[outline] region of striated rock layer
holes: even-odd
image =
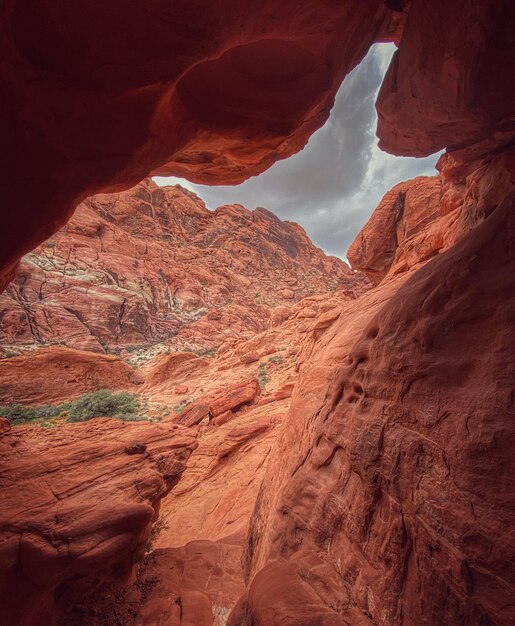
[[[313,244],[299,225],[282,221],[266,209],[260,208],[250,211],[239,205],[224,206],[210,212],[196,195],[178,186],[162,188],[147,180],[129,191],[118,194],[94,196],[81,204],[68,224],[51,239],[24,258],[13,282],[0,297],[0,341],[6,353],[53,343],[89,351],[106,352],[128,350],[124,357],[137,359],[140,347],[148,352],[151,344],[164,344],[172,348],[213,349],[231,337],[249,337],[267,327],[273,307],[293,304],[304,297],[338,288],[347,288],[357,292],[366,285],[341,259],[327,256]]]

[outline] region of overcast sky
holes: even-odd
[[[345,79],[338,94],[328,122],[312,136],[303,151],[283,161],[277,163],[265,172],[237,186],[222,186],[214,187],[193,184],[178,178],[154,178],[159,185],[179,183],[193,190],[202,197],[210,210],[224,204],[238,203],[252,209],[262,205],[282,218],[298,222],[304,227],[311,239],[327,253],[344,258],[349,246],[386,191],[399,182],[420,175],[436,174],[434,166],[439,155],[421,159],[393,157],[377,149],[375,99],[383,76],[395,49],[393,44],[375,44],[361,64]]]

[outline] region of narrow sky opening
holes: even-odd
[[[170,177],[155,177],[158,185],[180,184],[196,192],[212,210],[221,205],[237,203],[251,209],[261,206],[270,210],[281,218],[298,222],[303,226],[314,243],[330,254],[345,258],[347,249],[384,194],[397,183],[421,175],[434,175],[438,154],[425,158],[394,157],[378,149],[375,133],[377,118],[375,103],[379,88],[395,49],[394,44],[375,44],[360,65],[347,76],[339,91],[329,119],[326,124],[311,137],[306,147],[299,153],[283,161],[279,161],[267,171],[237,186],[209,186],[193,184],[181,179]]]

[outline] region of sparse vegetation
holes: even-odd
[[[138,414],[140,407],[139,401],[134,394],[127,392],[114,393],[106,389],[102,389],[85,394],[69,407],[67,421],[72,422],[83,422],[96,417],[111,417],[127,421],[137,421],[145,419]]]
[[[14,425],[24,424],[40,420],[47,420],[49,426],[51,420],[56,418],[69,409],[70,403],[64,403],[56,405],[48,405],[28,406],[17,403],[0,406],[0,416],[5,417]]]
[[[283,360],[283,357],[279,355],[278,356],[274,356],[269,358],[269,363],[276,364],[282,364]]]
[[[14,425],[32,424],[44,427],[55,427],[59,421],[65,419],[69,422],[83,422],[96,417],[111,417],[125,421],[140,421],[150,419],[142,413],[146,408],[134,394],[127,392],[114,393],[110,390],[103,389],[85,394],[75,401],[61,403],[54,405],[41,405],[29,406],[18,403],[0,406],[0,416],[5,417]]]
[[[97,338],[97,339],[100,344],[105,352],[105,353],[109,354],[110,353],[110,349],[107,343],[102,338],[98,337]]]
[[[180,414],[181,412],[195,401],[195,398],[192,398],[188,400],[186,399],[182,400],[181,402],[173,407],[173,409],[176,414]]]
[[[162,531],[168,528],[168,526],[164,520],[160,516],[154,524],[151,530],[146,546],[146,551],[151,552],[156,539]]]
[[[263,389],[269,381],[267,374],[266,367],[266,363],[262,362],[259,363],[258,376],[258,381],[261,388]]]
[[[195,350],[195,354],[200,357],[206,357],[210,358],[215,356],[217,353],[217,348],[209,348],[211,349]]]

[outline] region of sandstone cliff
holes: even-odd
[[[249,337],[267,327],[273,307],[291,305],[304,297],[346,287],[357,293],[367,285],[339,259],[327,256],[311,242],[302,228],[295,223],[283,222],[263,208],[250,211],[240,206],[224,206],[210,212],[196,195],[180,187],[159,188],[149,179],[127,192],[92,197],[81,204],[68,224],[51,239],[24,258],[13,282],[0,297],[0,341],[4,350],[14,354],[22,349],[54,344],[91,351],[119,353],[132,360],[169,348],[214,349],[230,338]]]

